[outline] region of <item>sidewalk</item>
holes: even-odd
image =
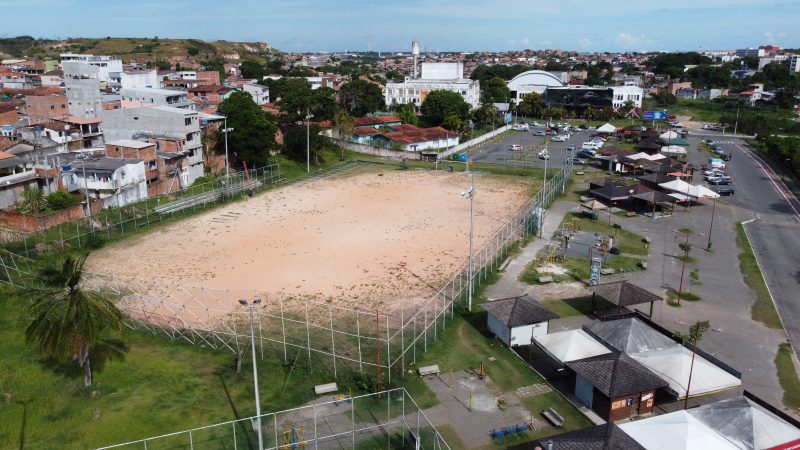
[[[519,282],[518,278],[528,264],[550,241],[568,212],[577,210],[578,205],[572,202],[562,201],[557,201],[545,213],[541,239],[537,238],[528,243],[517,256],[511,260],[498,281],[486,290],[486,296],[490,299],[508,298],[520,295],[530,289],[530,285]]]

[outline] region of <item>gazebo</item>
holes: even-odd
[[[596,316],[604,319],[628,317],[634,314],[626,307],[641,304],[650,303],[650,308],[649,317],[652,317],[654,302],[663,300],[662,297],[626,280],[611,282],[596,285],[589,288],[592,293],[592,298],[591,302],[592,310]],[[611,313],[598,311],[596,305],[596,297],[599,297],[616,306],[616,311]]]
[[[589,214],[593,220],[597,218],[597,211],[607,211],[609,207],[597,200],[590,200],[585,202],[580,205],[581,211]]]

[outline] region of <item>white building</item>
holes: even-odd
[[[77,117],[87,118],[96,117],[101,114],[102,108],[102,98],[100,89],[101,85],[100,70],[97,66],[78,61],[66,61],[62,63],[64,75],[64,82],[70,114]]]
[[[612,86],[613,94],[612,108],[617,108],[623,106],[626,102],[631,101],[636,108],[641,108],[644,92],[642,88],[637,86]]]
[[[143,160],[139,159],[111,158],[107,157],[90,157],[83,160],[77,159],[70,165],[71,170],[64,172],[62,176],[65,185],[70,192],[82,192],[85,196],[87,189],[90,198],[103,200],[103,208],[109,208],[122,206],[148,199],[145,168]]]
[[[452,63],[423,63],[420,78],[406,77],[405,81],[400,83],[389,82],[384,89],[385,102],[388,106],[393,103],[404,104],[412,103],[419,107],[430,92],[436,90],[444,90],[459,93],[472,108],[480,107],[480,86],[479,81],[463,78],[463,63],[459,62]]]
[[[532,70],[521,73],[508,82],[508,87],[517,104],[521,101],[523,97],[531,93],[543,94],[548,87],[564,87],[565,85],[561,78],[551,73],[539,70]]]
[[[263,105],[269,102],[269,88],[263,85],[255,83],[249,83],[242,85],[243,89],[246,93],[250,94],[254,101],[258,105]]]
[[[486,302],[481,305],[487,312],[487,328],[504,343],[510,347],[530,345],[534,337],[547,335],[549,321],[558,318],[555,314],[545,308],[526,294],[519,297],[514,297]]]
[[[790,58],[789,63],[790,71],[793,72],[800,72],[800,55],[792,55]]]
[[[735,54],[737,58],[742,58],[750,56],[763,57],[765,54],[765,50],[762,48],[747,48],[743,49],[737,49]]]
[[[153,88],[160,88],[161,86],[159,78],[155,69],[147,70],[125,71],[120,73],[120,79],[121,89]]]
[[[168,89],[139,87],[137,88],[124,88],[120,90],[121,100],[121,108],[138,108],[152,106],[170,106],[178,108],[191,109],[193,105],[188,98],[188,92],[176,89]]]
[[[98,68],[97,75],[100,80],[106,82],[110,82],[110,72],[122,72],[123,68],[122,64],[122,60],[112,56],[84,54],[64,53],[60,55],[62,63],[62,69],[65,62],[71,61],[74,62],[81,62]]]

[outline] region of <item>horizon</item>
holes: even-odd
[[[800,35],[794,32],[800,13],[800,3],[781,0],[708,0],[699,5],[688,0],[677,0],[668,5],[611,0],[600,3],[577,0],[546,0],[532,4],[519,0],[511,0],[498,12],[496,3],[485,0],[445,0],[432,4],[419,0],[409,0],[399,5],[383,1],[347,0],[333,4],[313,0],[277,1],[267,5],[255,0],[237,0],[222,4],[206,0],[193,1],[193,8],[185,8],[182,2],[161,2],[145,0],[136,4],[113,4],[95,0],[7,0],[4,5],[19,19],[5,25],[1,38],[27,35],[45,39],[64,39],[78,36],[92,38],[141,36],[174,39],[196,38],[208,41],[264,42],[281,51],[290,53],[391,52],[409,52],[411,40],[419,40],[423,52],[490,52],[557,49],[586,53],[721,51],[772,44],[788,48],[800,48]],[[86,10],[93,10],[98,18],[90,22],[93,32],[86,33]],[[487,11],[494,11],[495,18],[486,19]]]

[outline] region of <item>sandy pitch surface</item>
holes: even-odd
[[[299,185],[292,185],[223,207],[150,233],[105,248],[92,254],[87,263],[88,271],[214,289],[252,289],[267,294],[327,301],[339,306],[384,309],[402,300],[418,303],[427,300],[468,257],[469,202],[459,195],[470,182],[464,174],[421,171],[373,170]],[[524,203],[528,186],[522,182],[476,176],[475,221],[476,249]]]

